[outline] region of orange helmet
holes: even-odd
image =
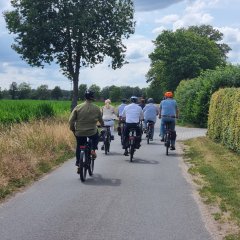
[[[171,92],[167,92],[163,95],[168,98],[172,98],[173,97],[173,93]]]

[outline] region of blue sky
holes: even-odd
[[[100,64],[93,68],[85,68],[80,71],[80,83],[89,84],[87,85],[96,84],[102,88],[109,85],[123,86],[123,85],[144,87],[148,86],[145,76],[149,69],[150,63],[148,55],[153,51],[154,47],[152,42],[164,29],[175,30],[181,27],[186,27],[192,25],[210,24],[224,34],[223,42],[227,43],[232,49],[228,56],[228,61],[236,64],[240,63],[240,16],[239,18],[240,7],[239,0],[134,0],[136,27],[135,34],[123,42],[127,47],[127,60],[129,64],[123,66],[121,69],[113,70],[107,67],[107,63]],[[10,48],[13,41],[13,36],[8,33],[2,14],[4,10],[10,9],[10,0],[1,0],[0,5],[0,85],[1,89],[9,88],[10,83],[14,81],[18,83],[27,82],[34,88],[42,84],[47,84],[51,89],[58,85],[63,89],[71,89],[71,84],[69,80],[61,74],[59,67],[56,65],[47,66],[43,69],[30,67]]]

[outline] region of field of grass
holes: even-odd
[[[0,132],[0,200],[4,199],[7,196],[17,190],[17,189],[27,185],[34,180],[38,179],[41,175],[51,170],[51,169],[75,155],[75,139],[66,121],[54,119],[34,121],[26,123],[15,124],[10,128]]]
[[[0,100],[0,124],[6,125],[8,124],[26,122],[33,120],[41,119],[50,117],[69,116],[71,103],[70,101],[59,101],[39,100]],[[102,106],[104,102],[96,102],[97,105]]]
[[[215,143],[206,137],[202,137],[186,141],[185,144],[189,147],[185,154],[187,160],[185,160],[191,164],[189,171],[194,177],[196,183],[200,184],[201,189],[200,193],[206,204],[213,204],[218,206],[219,210],[213,214],[215,221],[226,222],[233,221],[238,227],[239,233],[227,236],[223,239],[230,240],[235,240],[240,239],[240,164],[240,155],[228,149],[220,144]]]

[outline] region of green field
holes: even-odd
[[[69,101],[60,101],[40,100],[0,100],[0,124],[6,125],[8,124],[26,122],[33,120],[41,119],[51,117],[67,116],[70,114],[70,110],[71,102]],[[95,102],[98,106],[102,106],[105,104],[102,102]],[[114,106],[119,103],[113,103]]]
[[[16,123],[25,122],[36,119],[41,119],[41,118],[57,116],[70,112],[70,105],[71,105],[70,101],[54,101],[32,100],[1,100],[0,103],[0,123],[3,124]]]

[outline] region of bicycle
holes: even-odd
[[[128,131],[130,131],[129,136],[129,148],[130,158],[130,162],[132,162],[135,150],[136,143],[136,139],[137,135],[136,134],[136,129],[134,128],[132,128]]]
[[[105,130],[106,129],[102,130],[103,134],[103,141],[105,153],[107,155],[109,153],[110,149],[111,135],[110,126],[105,126],[103,127],[107,129]]]
[[[152,121],[148,120],[147,123],[146,135],[147,139],[147,144],[149,144],[149,141],[153,139],[153,134],[154,124],[156,124]]]
[[[95,158],[91,155],[92,145],[92,140],[88,138],[88,140],[85,145],[80,145],[80,159],[78,169],[78,173],[80,174],[80,178],[83,183],[86,179],[87,173],[88,170],[89,176],[92,176],[93,174],[94,166],[94,162]]]
[[[166,155],[168,155],[169,150],[170,146],[171,136],[170,124],[168,121],[165,125],[165,131],[163,139],[164,137],[164,144],[166,148]]]

